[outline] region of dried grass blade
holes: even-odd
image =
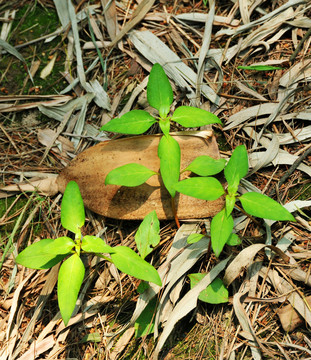
[[[266,98],[257,92],[251,89],[247,86],[240,82],[241,81],[236,80],[235,83],[238,88],[243,92],[254,97],[255,98],[260,99],[258,100],[269,101]]]
[[[119,31],[117,19],[117,15],[116,4],[114,0],[101,0],[101,2],[103,9],[107,29],[110,39],[113,41],[117,35]]]
[[[197,70],[196,88],[197,106],[199,106],[200,100],[201,90],[201,86],[203,82],[203,78],[205,67],[204,67],[206,56],[208,52],[210,46],[212,30],[213,21],[215,14],[215,0],[209,0],[209,12],[206,20],[203,37],[203,42],[201,48],[200,48],[198,65]]]
[[[10,313],[7,326],[6,335],[6,340],[8,341],[12,335],[11,331],[14,318],[15,318],[16,312],[18,308],[18,304],[19,298],[24,286],[31,278],[35,273],[35,270],[31,270],[27,277],[18,285],[14,292],[13,299],[10,311]]]
[[[132,15],[132,17],[130,21],[126,23],[126,24],[123,28],[116,36],[113,40],[110,45],[112,47],[116,45],[123,37],[124,36],[129,33],[129,31],[141,21],[149,11],[153,5],[155,1],[156,0],[142,0],[136,8]]]
[[[164,328],[162,333],[159,338],[157,345],[152,356],[152,359],[156,360],[168,337],[171,333],[176,323],[185,316],[196,307],[198,297],[201,291],[205,289],[219,274],[226,266],[230,258],[229,256],[227,259],[223,260],[214,267],[204,278],[183,297],[177,304],[171,313]]]
[[[278,104],[276,103],[263,103],[265,104],[256,105],[242,110],[230,116],[226,123],[226,125],[223,130],[226,131],[231,129],[237,126],[242,124],[248,120],[253,119],[251,118],[258,117],[264,115],[271,114],[276,108],[277,110]]]
[[[77,64],[77,72],[82,86],[85,87],[86,81],[86,79],[83,64],[81,47],[80,46],[80,41],[78,28],[77,19],[75,12],[75,10],[70,0],[68,0],[67,4],[68,8],[68,12],[69,18],[71,22],[71,26],[73,34],[74,40],[75,52]]]
[[[25,182],[15,185],[10,185],[0,188],[0,198],[5,198],[14,195],[15,192],[21,192],[21,191],[25,192],[29,191],[32,192],[37,191],[41,194],[47,196],[52,196],[58,193],[58,186],[56,182],[57,174],[48,174],[49,175],[47,178],[39,179],[36,176],[34,179],[30,179]],[[2,262],[1,265],[2,267]]]
[[[223,280],[226,286],[228,286],[239,276],[241,272],[244,268],[248,268],[251,264],[256,254],[261,250],[267,247],[275,252],[287,262],[289,259],[289,257],[279,249],[274,246],[262,244],[254,244],[249,246],[241,251],[236,257],[228,266],[225,272],[224,278]]]
[[[280,13],[282,13],[288,9],[288,8],[307,3],[307,0],[289,0],[284,4],[274,10],[273,11],[266,14],[258,19],[251,22],[247,24],[245,24],[241,26],[236,29],[229,29],[221,30],[217,32],[216,36],[220,36],[225,34],[227,35],[231,35],[236,36],[244,32],[249,32],[249,30],[256,26],[266,22],[276,16]]]
[[[298,158],[299,157],[288,153],[287,151],[281,150],[280,150],[277,156],[273,161],[273,166],[280,165],[292,165]],[[249,159],[251,166],[251,167],[256,165],[255,164],[259,161],[260,161],[261,155],[262,157],[264,153],[260,152],[254,152],[256,153],[252,153],[249,155]],[[296,169],[300,170],[310,176],[311,176],[311,167],[305,164],[300,164]]]
[[[72,114],[73,109],[72,109],[67,113],[66,113],[63,120],[57,129],[54,136],[53,137],[50,142],[50,145],[46,148],[41,160],[40,161],[39,165],[41,165],[45,159],[49,152],[52,147],[53,147],[54,143],[58,137],[63,131],[69,120]]]
[[[0,113],[3,112],[3,113],[17,111],[28,110],[34,108],[39,108],[39,110],[41,106],[49,107],[56,106],[62,106],[62,105],[67,103],[73,97],[69,96],[67,96],[63,98],[57,98],[53,100],[48,100],[44,101],[27,103],[18,105],[12,104],[7,103],[7,104],[4,103],[0,104]],[[0,99],[0,102],[4,100],[5,99]]]
[[[233,296],[233,306],[235,314],[236,315],[243,330],[243,335],[249,342],[253,358],[253,359],[257,360],[261,360],[262,358],[260,350],[261,346],[260,342],[256,335],[245,310],[241,303],[241,298],[248,292],[248,288],[245,288],[243,292],[239,292]]]
[[[53,99],[59,101],[59,103],[63,102],[67,102],[72,99],[72,96],[70,95],[8,95],[4,96],[0,96],[0,102],[13,101],[13,102],[18,101],[26,100],[43,99]]]
[[[255,30],[250,33],[242,42],[240,50],[244,50],[249,47],[259,45],[263,41],[282,25],[285,22],[290,19],[294,16],[294,10],[290,7],[268,21],[266,22]]]
[[[17,11],[18,10],[6,10],[4,14],[4,17],[0,20],[3,22],[0,37],[0,39],[6,41],[11,30],[13,23],[14,18],[15,20],[15,15]],[[0,50],[1,52],[1,47]]]
[[[89,90],[95,94],[94,100],[96,104],[100,107],[109,111],[110,111],[111,107],[109,96],[97,79],[94,80],[91,80],[89,84],[90,85],[90,89]]]
[[[133,336],[135,332],[135,328],[134,327],[130,327],[132,328],[127,329],[114,346],[114,350],[109,354],[109,360],[116,360],[128,344]]]
[[[89,28],[92,41],[96,49],[102,68],[104,75],[105,80],[106,78],[106,64],[103,59],[102,55],[97,45],[94,33],[95,32],[99,35],[95,35],[101,40],[99,41],[103,42],[103,37],[97,26],[96,22],[95,22],[93,17],[89,14],[88,15]]]
[[[63,121],[65,114],[72,110],[81,110],[85,102],[89,102],[93,99],[94,95],[95,94],[86,94],[86,95],[73,99],[63,105],[57,106],[49,106],[49,107],[44,104],[41,103],[38,107],[41,112],[45,115],[49,117],[59,121]]]
[[[190,13],[185,13],[177,14],[175,17],[177,20],[190,21],[202,23],[205,23],[208,16],[209,15],[205,13],[189,12]],[[237,19],[233,19],[229,16],[225,17],[225,16],[214,15],[214,24],[219,26],[220,25],[230,25],[234,27],[239,25],[240,21]]]
[[[59,263],[58,265],[53,267],[49,273],[46,281],[39,296],[34,313],[31,319],[28,323],[26,328],[23,332],[21,340],[19,342],[18,346],[15,350],[13,355],[13,359],[17,357],[20,353],[24,346],[33,336],[33,331],[37,321],[40,316],[45,305],[56,284],[60,265]],[[52,347],[54,345],[54,341],[51,342],[50,335],[48,338],[40,340],[41,341],[36,344],[35,348],[31,348],[24,354],[22,358],[25,356],[25,359],[27,359],[26,353],[30,356],[30,354],[38,353],[38,355]],[[44,347],[48,346],[45,350],[40,352],[40,346]]]
[[[248,7],[249,3],[249,1],[247,0],[238,0],[239,8],[242,20],[244,24],[244,25],[250,23],[250,16]]]
[[[306,74],[307,71],[310,70],[311,62],[311,60],[305,59],[304,59],[293,66],[283,74],[279,81],[279,85],[287,89],[295,83],[309,76],[310,76],[309,72]]]
[[[284,268],[282,271],[287,274],[287,276],[297,281],[304,283],[310,287],[311,287],[311,278],[307,272],[303,271],[299,265],[295,260],[291,254],[289,254],[290,259],[290,263],[292,266],[292,267],[288,269]]]
[[[69,18],[67,1],[61,0],[53,0],[57,13],[59,19],[64,29],[65,28],[66,28],[70,22],[70,18]]]
[[[266,152],[263,153],[259,158],[258,162],[254,165],[252,169],[247,175],[248,176],[252,175],[253,174],[263,167],[267,166],[268,165],[273,162],[274,158],[275,159],[279,152],[279,144],[278,137],[274,134],[272,134],[272,139],[270,142]]]
[[[40,342],[34,340],[32,343],[28,351],[25,352],[19,359],[19,360],[23,360],[34,359],[48,350],[52,347],[53,347],[55,343],[54,337],[55,336],[51,335]]]

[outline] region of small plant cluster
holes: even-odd
[[[233,246],[240,243],[240,239],[233,231],[234,224],[232,213],[234,208],[242,209],[235,203],[239,201],[245,213],[260,218],[287,221],[295,221],[294,217],[281,205],[269,197],[257,192],[248,192],[239,196],[238,189],[240,182],[249,170],[247,151],[244,145],[238,146],[233,152],[229,160],[212,158],[204,155],[196,158],[183,171],[191,171],[195,176],[179,181],[181,171],[180,167],[181,151],[178,143],[170,134],[171,123],[175,122],[186,128],[203,126],[222,122],[217,116],[204,110],[188,106],[179,106],[170,117],[169,113],[173,100],[173,92],[167,76],[159,64],[155,64],[151,71],[147,88],[147,97],[149,104],[159,112],[159,118],[154,118],[144,110],[132,110],[119,118],[113,119],[101,128],[101,130],[126,134],[141,134],[147,131],[153,124],[158,123],[163,134],[158,145],[158,156],[160,160],[160,172],[164,185],[172,198],[173,210],[175,214],[174,199],[176,192],[208,201],[215,200],[222,196],[225,196],[225,207],[212,218],[210,232],[212,249],[218,258],[226,244]],[[112,263],[121,271],[144,281],[149,281],[161,286],[161,280],[155,268],[144,259],[160,241],[160,225],[155,210],[148,214],[141,224],[136,234],[135,239],[140,256],[130,248],[122,246],[110,247],[99,237],[87,235],[83,236],[81,230],[85,222],[84,204],[77,183],[70,181],[67,186],[63,196],[61,207],[61,222],[64,228],[74,234],[74,239],[66,235],[55,239],[45,239],[31,245],[21,252],[16,258],[16,262],[27,267],[37,269],[48,269],[64,260],[60,267],[58,278],[58,301],[61,314],[66,325],[72,315],[85,274],[85,267],[81,258],[84,253],[92,253]],[[137,186],[142,184],[152,176],[158,173],[139,164],[131,163],[114,169],[106,176],[105,183],[123,186]],[[200,295],[199,299],[212,303],[227,302],[228,292],[221,280],[216,278]],[[190,286],[194,286],[200,281],[204,274],[189,274]],[[223,171],[227,184],[226,190],[214,176]],[[194,243],[202,239],[203,234],[193,234],[188,237],[188,243]],[[157,305],[148,303],[148,307]]]
[[[147,112],[142,110],[133,110],[118,118],[113,119],[103,126],[100,130],[126,134],[141,134],[146,131],[157,122],[163,134],[158,147],[158,156],[160,160],[160,172],[164,184],[173,200],[177,192],[200,199],[210,201],[215,200],[225,195],[225,207],[211,220],[211,242],[214,253],[218,258],[226,244],[233,245],[239,244],[239,237],[232,232],[234,225],[233,219],[231,214],[238,199],[247,214],[262,218],[274,220],[286,220],[295,221],[294,217],[281,205],[269,197],[259,193],[253,192],[246,193],[241,196],[238,195],[238,187],[242,178],[246,176],[249,168],[247,151],[244,145],[237,146],[228,162],[224,159],[215,159],[206,155],[199,156],[182,171],[190,171],[198,176],[189,178],[179,181],[181,171],[180,166],[181,151],[178,142],[169,134],[171,123],[175,122],[187,128],[192,127],[198,127],[210,124],[221,124],[221,120],[213,114],[205,110],[189,106],[180,106],[169,116],[170,108],[173,101],[173,92],[169,81],[163,69],[159,64],[155,64],[151,70],[147,87],[147,99],[150,105],[159,112],[159,117],[156,119]],[[111,184],[125,186],[139,186],[157,173],[140,164],[130,163],[112,170],[106,177],[105,184]],[[219,180],[212,176],[219,174],[222,170],[228,185],[226,191]],[[187,241],[192,243],[200,240],[203,235],[194,234]]]
[[[130,248],[125,246],[120,246],[112,247],[108,245],[99,237],[87,235],[83,236],[81,230],[85,222],[85,213],[83,201],[80,192],[79,188],[76,182],[72,181],[68,183],[64,193],[61,205],[61,222],[63,227],[74,234],[74,239],[68,236],[63,236],[56,239],[44,239],[29,246],[20,253],[15,259],[17,263],[29,268],[36,269],[49,269],[64,260],[59,269],[57,290],[59,310],[66,326],[73,313],[81,286],[85,275],[85,267],[81,257],[82,254],[92,253],[114,264],[120,271],[145,281],[149,281],[161,286],[161,280],[155,268],[143,259],[152,251],[151,246],[156,246],[160,239],[159,233],[160,227],[155,212],[152,212],[145,217],[136,234],[135,239],[140,256]]]
[[[101,128],[102,131],[108,131],[118,133],[136,135],[144,133],[153,125],[157,122],[163,134],[158,145],[158,156],[160,160],[160,172],[164,185],[172,198],[173,211],[176,215],[174,200],[177,191],[181,191],[175,187],[179,181],[181,152],[179,144],[170,134],[171,124],[175,122],[184,127],[198,127],[217,123],[221,124],[220,118],[205,110],[189,106],[181,106],[177,108],[171,116],[169,116],[171,106],[173,102],[173,91],[169,81],[163,69],[159,64],[155,64],[151,70],[147,86],[147,99],[150,105],[160,113],[157,119],[144,110],[134,110],[130,111],[119,118],[113,119]],[[159,175],[158,173],[140,164],[130,163],[112,170],[107,176],[105,180],[105,184],[111,184],[123,186],[137,186],[142,184],[154,175]],[[209,177],[207,186],[212,187],[208,200],[215,200],[221,195],[222,187],[218,181]],[[219,165],[219,161],[211,158],[208,160],[218,169]]]

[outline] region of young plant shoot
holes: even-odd
[[[278,203],[269,197],[257,192],[247,192],[241,195],[238,193],[241,180],[247,175],[249,169],[247,151],[244,145],[238,146],[233,152],[228,162],[223,159],[214,159],[205,155],[197,157],[182,171],[191,171],[195,176],[179,181],[180,176],[181,152],[179,144],[170,134],[171,123],[175,122],[184,127],[197,127],[213,124],[221,124],[220,119],[212,113],[190,106],[180,106],[170,115],[173,98],[173,90],[163,68],[156,63],[151,70],[147,87],[147,99],[150,105],[158,111],[159,115],[155,118],[144,110],[132,110],[120,117],[113,119],[101,128],[102,131],[135,135],[143,134],[156,122],[163,133],[158,145],[159,171],[165,187],[172,199],[172,207],[178,227],[179,223],[177,218],[174,199],[177,192],[200,199],[211,201],[223,196],[225,200],[225,207],[212,218],[210,232],[212,249],[218,258],[226,245],[234,246],[240,243],[239,237],[233,232],[234,224],[232,212],[238,200],[244,212],[256,217],[280,221],[296,221],[291,213]],[[160,241],[160,225],[155,210],[149,213],[138,228],[135,239],[139,255],[128,247],[122,246],[110,247],[99,237],[81,234],[85,223],[85,210],[78,184],[71,180],[67,185],[61,204],[61,225],[72,234],[54,239],[44,239],[29,246],[16,257],[16,263],[34,269],[48,269],[62,262],[59,270],[57,290],[59,307],[63,321],[67,325],[74,311],[85,274],[84,256],[89,253],[94,254],[112,263],[121,271],[142,280],[141,286],[145,287],[148,281],[161,286],[161,279],[155,268],[144,260]],[[111,170],[105,179],[105,184],[133,187],[141,185],[158,172],[136,163],[130,163]],[[220,303],[228,301],[228,292],[221,280],[217,278],[200,295],[199,299],[211,303]],[[142,336],[152,331],[153,310],[156,305],[156,299],[154,303],[150,303],[135,324],[136,336]],[[190,274],[190,279],[192,288],[206,275],[203,274]],[[200,234],[191,234],[188,239],[189,245],[200,241],[204,235]],[[213,176],[223,171],[227,184],[226,188]]]
[[[61,223],[64,228],[74,234],[74,239],[68,236],[63,236],[56,239],[44,239],[31,245],[21,252],[15,259],[17,263],[26,267],[36,269],[46,269],[50,268],[64,260],[59,269],[57,291],[59,308],[65,325],[67,325],[73,313],[85,273],[85,267],[80,255],[87,253],[93,253],[114,264],[121,271],[142,280],[152,282],[161,286],[161,280],[155,268],[143,259],[152,250],[149,246],[156,246],[159,240],[159,228],[156,224],[157,219],[155,213],[149,216],[155,225],[151,227],[149,217],[138,231],[141,233],[149,233],[148,237],[139,240],[139,247],[142,257],[128,247],[122,246],[111,247],[104,242],[101,238],[88,235],[82,236],[81,229],[84,225],[85,221],[85,212],[82,197],[77,183],[71,180],[68,184],[64,193],[61,206]]]
[[[224,173],[227,184],[227,191],[223,190],[223,192],[216,186],[207,185],[209,180],[215,180],[214,178],[208,177],[189,178],[179,182],[176,186],[176,189],[183,194],[202,199],[211,200],[210,196],[213,194],[221,196],[225,193],[225,207],[217,214],[213,218],[211,222],[211,239],[212,249],[218,258],[226,244],[233,246],[239,244],[239,239],[237,235],[233,233],[234,222],[231,214],[235,206],[237,200],[240,202],[245,213],[260,218],[281,221],[295,221],[293,215],[281,205],[267,196],[256,192],[248,192],[240,196],[238,193],[238,188],[241,180],[247,175],[249,167],[247,151],[245,145],[239,145],[233,152],[228,162],[224,168]],[[201,175],[205,172],[203,169],[197,171],[197,167],[198,158],[186,169],[193,169],[192,171]],[[196,184],[192,187],[189,183],[190,181]],[[206,184],[202,183],[205,179]],[[196,166],[192,165],[196,162]],[[213,191],[209,192],[211,188]]]
[[[155,64],[151,70],[147,86],[147,99],[150,105],[157,110],[159,114],[158,118],[153,118],[148,112],[141,110],[134,110],[130,111],[119,118],[113,119],[101,128],[101,131],[107,131],[125,134],[141,134],[148,130],[153,124],[157,123],[163,134],[158,146],[158,156],[160,160],[160,173],[165,187],[172,197],[172,207],[175,215],[176,223],[179,224],[176,214],[174,199],[177,190],[176,186],[179,180],[180,172],[180,162],[181,156],[179,143],[170,135],[170,126],[173,121],[185,127],[197,127],[217,123],[221,124],[220,118],[209,112],[198,108],[187,106],[182,106],[176,109],[172,115],[169,115],[173,101],[173,91],[169,81],[163,69],[159,64]],[[133,163],[112,170],[107,176],[105,180],[105,184],[121,185],[126,186],[137,186],[142,184],[157,173],[143,166],[139,165],[139,176],[136,163],[136,169]],[[224,165],[223,161],[215,160],[207,157],[198,161],[215,163],[213,173],[215,174],[223,169]],[[217,198],[224,193],[220,191],[221,185],[216,179],[212,179],[213,186],[217,188]],[[193,167],[198,166],[198,164],[193,164]]]

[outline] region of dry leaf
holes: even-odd
[[[55,62],[57,57],[57,53],[55,53],[52,58],[48,63],[42,70],[40,74],[40,78],[45,79],[50,75],[53,70]]]
[[[303,319],[293,307],[290,303],[277,311],[278,316],[279,316],[282,327],[286,332],[290,332],[294,330],[299,326],[301,326],[305,323]],[[305,300],[309,305],[310,309],[311,307],[311,296],[309,296],[305,298]]]
[[[108,217],[122,219],[143,219],[146,214],[155,209],[159,219],[169,219],[174,217],[171,208],[171,197],[157,176],[153,176],[145,183],[137,187],[122,187],[114,185],[104,185],[105,179],[108,172],[117,167],[130,163],[139,163],[155,171],[159,172],[159,159],[157,155],[158,144],[160,139],[160,135],[151,135],[147,136],[140,136],[101,143],[90,148],[78,155],[62,172],[57,180],[60,192],[64,192],[67,183],[72,180],[78,182],[85,205],[92,211]],[[181,149],[181,169],[185,167],[198,156],[206,154],[214,158],[219,158],[219,154],[216,140],[211,131],[206,131],[206,138],[190,135],[174,135],[175,139],[179,142]],[[177,215],[180,219],[208,217],[213,216],[223,208],[223,198],[212,201],[200,200],[180,194],[176,195]],[[190,174],[186,172],[181,175],[181,179]]]

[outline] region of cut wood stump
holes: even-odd
[[[56,180],[59,190],[63,193],[68,182],[73,180],[78,183],[84,203],[90,210],[107,217],[119,219],[143,219],[150,211],[155,210],[159,219],[173,219],[174,215],[171,206],[171,198],[164,186],[160,176],[152,176],[145,184],[135,187],[128,187],[104,184],[106,176],[110,171],[120,166],[130,163],[137,163],[145,166],[154,171],[159,172],[160,162],[157,154],[158,146],[161,135],[145,135],[109,141],[98,144],[82,152],[64,169]],[[187,132],[180,134],[171,134],[179,143],[181,150],[181,170],[185,169],[197,156],[208,155],[216,159],[220,157],[219,151],[215,137],[211,131],[202,131],[200,132]],[[214,216],[224,207],[224,197],[211,201],[200,200],[178,193],[175,198],[178,219],[204,218]],[[189,176],[190,172],[181,173],[181,180]]]

